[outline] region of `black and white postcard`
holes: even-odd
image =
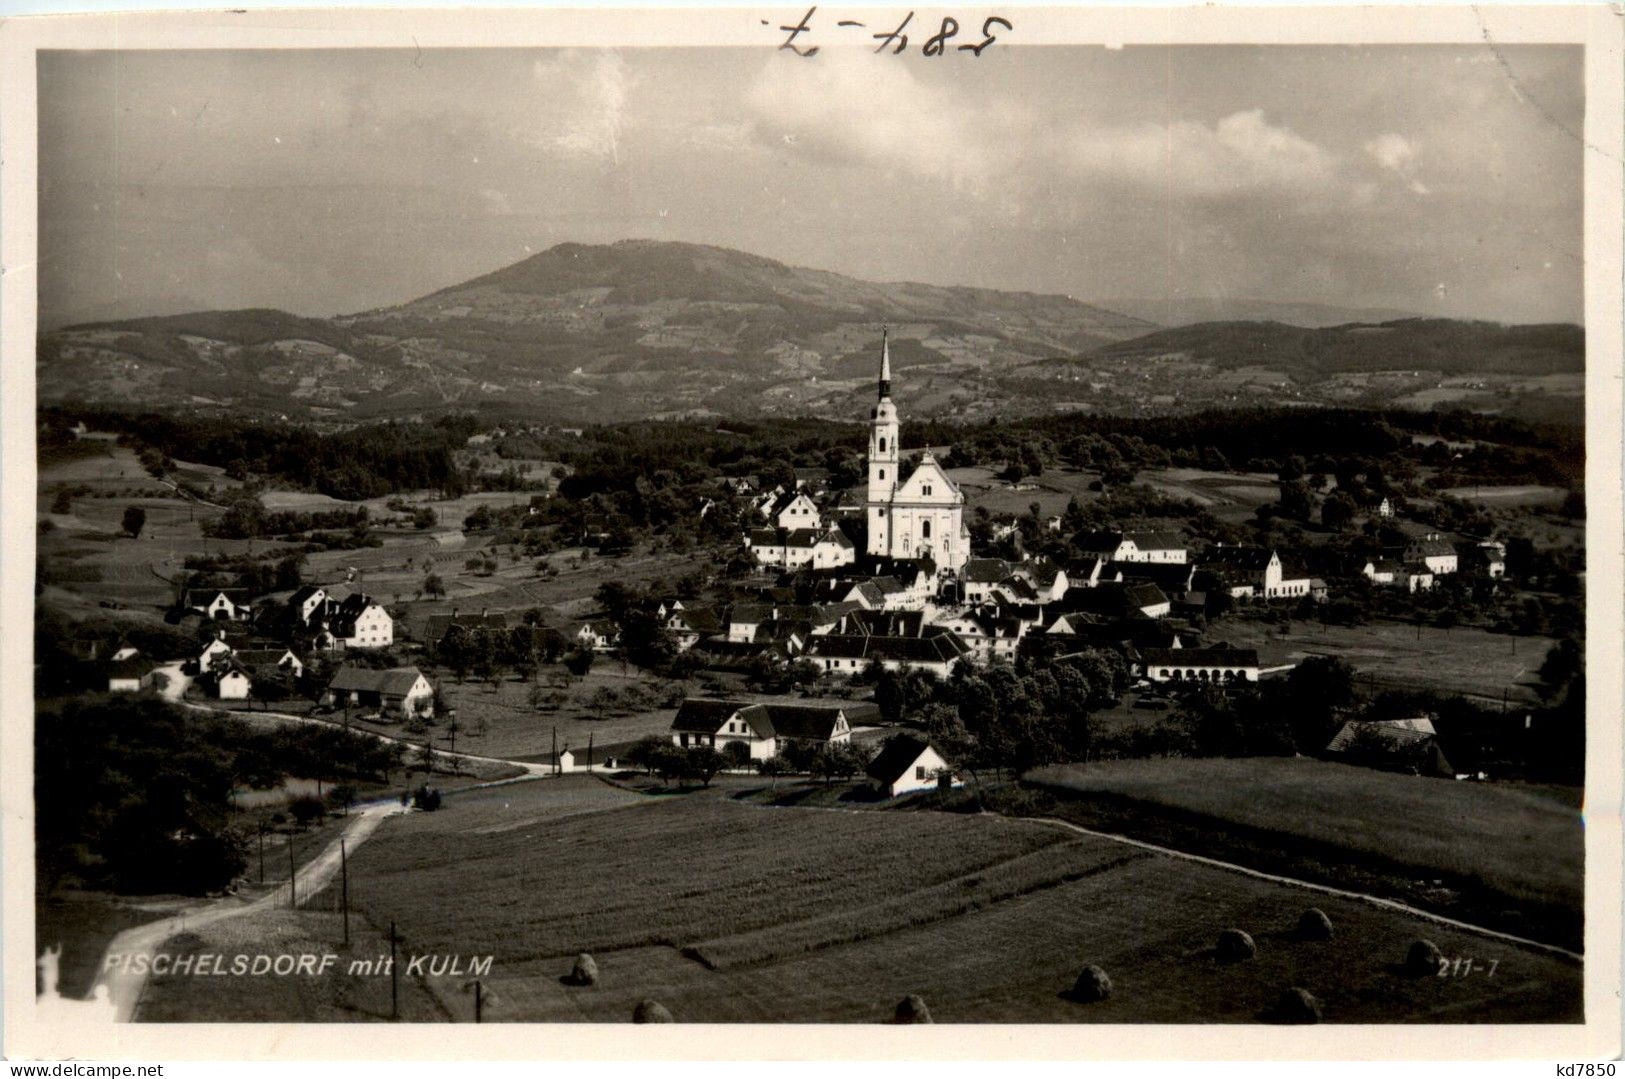
[[[20,19],[3,24],[3,655],[8,1053],[26,1056],[1396,1056],[1604,1058],[1620,1052],[1620,30],[1600,7],[1355,9],[761,6],[757,9],[183,13]]]

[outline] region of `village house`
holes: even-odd
[[[1420,562],[1436,575],[1452,574],[1458,571],[1459,560],[1456,548],[1437,533],[1430,532],[1406,547],[1404,554],[1404,562]]]
[[[299,626],[308,627],[321,615],[325,614],[327,597],[326,590],[318,586],[307,585],[299,588],[289,597],[286,606],[290,620],[296,621]]]
[[[1458,560],[1458,571],[1491,578],[1503,578],[1506,572],[1505,545],[1496,541],[1471,541],[1456,545]]]
[[[268,669],[284,670],[296,679],[304,675],[304,663],[295,652],[287,648],[240,649],[234,654],[237,661],[251,670]]]
[[[194,662],[196,670],[199,674],[208,672],[214,665],[227,659],[234,655],[235,649],[222,637],[216,636],[203,644]]]
[[[582,623],[573,636],[579,647],[596,652],[608,652],[617,646],[620,637],[619,629],[614,622],[608,619],[597,619]]]
[[[394,641],[394,620],[385,609],[365,594],[354,593],[336,604],[329,603],[328,628],[338,642],[348,648],[386,648]]]
[[[825,700],[788,702],[690,698],[681,704],[670,727],[673,744],[686,748],[706,746],[720,750],[732,741],[746,745],[750,759],[763,760],[782,753],[794,745],[816,749],[826,744],[847,742],[854,727],[878,722],[879,710],[873,703]]]
[[[1134,582],[1124,581],[1103,583],[1092,589],[1082,590],[1068,600],[1068,605],[1081,611],[1113,618],[1131,617],[1162,618],[1171,614],[1171,600],[1157,585],[1147,582]]]
[[[803,656],[828,673],[855,674],[876,663],[888,670],[921,670],[946,678],[963,657],[971,652],[970,646],[956,634],[944,627],[926,627],[922,636],[914,637],[833,633],[813,636]]]
[[[1144,677],[1153,682],[1187,682],[1210,683],[1257,682],[1261,670],[1256,649],[1239,649],[1218,645],[1204,648],[1148,648],[1141,650],[1141,663]]]
[[[1354,763],[1447,777],[1454,775],[1452,766],[1439,746],[1436,730],[1430,716],[1382,720],[1349,720],[1342,725],[1325,748],[1327,754]]]
[[[872,787],[887,798],[895,798],[906,793],[962,785],[962,779],[954,773],[946,760],[927,741],[901,733],[890,738],[866,769]]]
[[[1401,587],[1412,593],[1430,590],[1434,584],[1435,574],[1422,563],[1402,563],[1392,559],[1367,559],[1361,567],[1359,572],[1378,587]]]
[[[468,632],[479,630],[504,631],[509,627],[505,612],[489,612],[487,608],[481,608],[478,615],[460,612],[455,606],[449,614],[431,614],[424,621],[423,640],[430,645],[436,647],[454,625]]]
[[[1262,599],[1294,598],[1309,595],[1312,580],[1305,568],[1285,562],[1276,550],[1264,547],[1217,544],[1209,550],[1199,564],[1200,575],[1195,579],[1206,586],[1204,590],[1215,588],[1225,591],[1233,598]]]
[[[433,714],[434,687],[415,665],[378,671],[345,664],[336,672],[329,684],[326,696],[327,702],[335,706],[351,706],[377,710],[383,714],[404,716]]]
[[[209,695],[219,700],[247,700],[252,691],[252,679],[248,671],[234,659],[223,664],[218,664],[199,677],[198,682]]]
[[[202,613],[207,618],[218,620],[247,620],[253,612],[242,589],[209,588],[205,589],[187,589],[181,607]]]
[[[820,530],[822,521],[818,508],[807,494],[799,490],[782,493],[766,509],[764,514],[773,528],[788,530]]]
[[[1163,531],[1096,531],[1080,537],[1076,544],[1085,557],[1095,557],[1111,562],[1183,563],[1188,560],[1187,544],[1175,533]]]
[[[688,650],[703,639],[723,634],[725,626],[715,610],[708,605],[692,604],[678,610],[673,610],[662,624],[679,652]]]
[[[136,655],[112,661],[105,669],[107,692],[136,693],[151,687],[155,684],[158,664],[152,660]]]
[[[746,534],[746,546],[758,564],[791,570],[805,567],[817,570],[834,569],[854,564],[856,556],[856,545],[838,528],[809,527],[796,529],[774,528],[753,529]]]

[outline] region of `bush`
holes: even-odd
[[[1444,962],[1443,954],[1435,943],[1428,940],[1420,939],[1413,942],[1408,949],[1404,966],[1406,973],[1418,977],[1436,975]]]
[[[1101,967],[1092,964],[1085,967],[1079,975],[1069,995],[1070,999],[1084,1003],[1098,1002],[1107,999],[1112,991],[1112,983],[1108,975]]]
[[[904,998],[897,1004],[892,1022],[896,1024],[929,1024],[933,1022],[927,1005],[919,995],[911,994]]]
[[[1256,955],[1256,946],[1252,937],[1247,932],[1232,928],[1223,931],[1219,936],[1215,951],[1216,959],[1222,963],[1232,963],[1253,959]]]
[[[1322,1017],[1320,1002],[1308,991],[1299,987],[1290,987],[1282,991],[1275,1005],[1266,1016],[1269,1021],[1286,1024],[1311,1024],[1318,1023]]]
[[[425,811],[434,811],[440,808],[442,800],[442,794],[437,789],[423,784],[414,793],[412,799],[412,807]]]
[[[301,827],[307,827],[314,822],[326,816],[326,807],[321,800],[312,795],[300,795],[290,800],[288,806],[289,810],[297,824]]]
[[[673,1016],[662,1004],[651,999],[646,999],[639,1002],[634,1009],[632,1019],[633,1023],[669,1023],[674,1022]]]
[[[1329,918],[1323,911],[1317,908],[1308,908],[1301,914],[1297,927],[1297,937],[1302,940],[1322,941],[1331,939],[1333,935],[1333,928]]]
[[[582,953],[577,956],[571,971],[564,979],[565,984],[576,986],[594,986],[598,984],[599,978],[599,972],[595,961],[588,953]]]

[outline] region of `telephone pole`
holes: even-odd
[[[265,866],[264,843],[265,822],[262,817],[257,824],[258,849],[259,883],[263,886],[265,879]]]
[[[398,1007],[398,982],[396,946],[398,939],[395,922],[391,920],[389,933],[390,955],[391,999],[391,1020],[398,1020],[399,1016]]]
[[[553,774],[557,776],[559,767],[557,737],[556,726],[552,728],[552,752]]]
[[[296,870],[294,844],[294,837],[290,835],[288,841],[288,853],[290,869],[290,909],[297,909],[296,888]]]
[[[341,899],[342,911],[343,943],[347,948],[350,942],[349,929],[348,889],[347,872],[347,856],[345,839],[341,835]]]

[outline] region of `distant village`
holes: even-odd
[[[1088,649],[1114,650],[1140,685],[1246,685],[1291,669],[1286,660],[1213,639],[1207,622],[1217,603],[1327,602],[1329,577],[1363,577],[1376,587],[1417,593],[1458,572],[1496,579],[1506,572],[1506,547],[1493,539],[1451,544],[1432,532],[1359,565],[1323,565],[1324,552],[1217,543],[1195,551],[1174,532],[1102,529],[1079,534],[1071,546],[1082,556],[1065,563],[1024,553],[1015,525],[996,526],[993,536],[1017,557],[983,557],[972,552],[963,492],[929,450],[910,456],[900,444],[888,342],[882,340],[876,403],[870,413],[866,485],[835,490],[825,469],[797,468],[791,481],[765,485],[756,475],[727,475],[720,482],[756,523],[740,537],[754,575],[729,582],[737,599],[721,605],[673,596],[659,597],[653,613],[670,646],[699,670],[740,673],[765,664],[809,670],[836,680],[884,671],[919,671],[945,679],[961,664],[1013,663],[1023,648],[1060,660]],[[225,702],[280,699],[301,690],[326,708],[399,719],[430,720],[445,703],[435,682],[415,665],[379,668],[364,657],[391,649],[402,635],[386,605],[354,587],[306,584],[287,594],[252,595],[239,588],[188,589],[178,599],[170,621],[207,624],[193,655],[148,657],[129,647],[95,658],[108,692],[190,694]],[[875,721],[874,705],[813,699],[798,705],[737,700],[688,699],[673,716],[669,740],[679,748],[730,746],[740,766],[802,748],[843,744],[856,726]],[[950,772],[940,753],[922,741],[899,742],[900,749],[876,759],[888,791],[933,785]],[[451,635],[510,630],[508,612],[454,610],[425,618],[412,636],[434,656]],[[622,649],[624,625],[602,616],[565,629],[570,647],[601,655]],[[330,676],[312,693],[306,668],[313,654],[330,658]],[[1386,496],[1368,509],[1377,518],[1395,513]],[[564,767],[612,765],[613,760],[579,761],[573,752]],[[1059,532],[1064,521],[1051,516],[1042,527]]]

